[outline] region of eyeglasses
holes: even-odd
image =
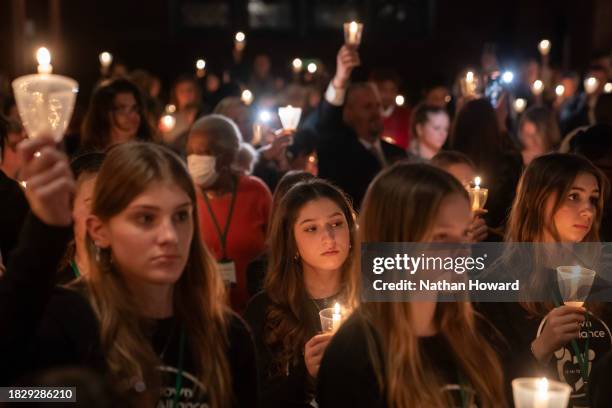
[[[112,110],[115,113],[122,115],[127,115],[132,113],[136,113],[140,114],[140,106],[136,104],[135,105],[114,107]]]

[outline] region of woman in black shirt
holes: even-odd
[[[486,324],[475,315],[470,302],[455,302],[437,303],[431,300],[414,302],[364,302],[335,335],[324,356],[318,379],[317,398],[320,407],[440,407],[471,406],[474,402],[480,407],[506,407],[502,389],[502,375],[497,357],[493,349],[479,332],[479,326]],[[471,216],[467,191],[454,177],[441,170],[428,165],[402,163],[387,169],[374,179],[366,194],[359,221],[361,243],[390,242],[422,242],[457,243],[468,242]]]
[[[262,389],[262,407],[309,407],[314,397],[314,384],[321,358],[332,335],[328,333],[319,334],[321,330],[319,312],[338,303],[347,310],[355,306],[357,286],[351,267],[354,244],[355,226],[352,208],[342,192],[328,182],[318,179],[313,179],[297,183],[281,198],[274,213],[269,232],[270,241],[269,246],[268,268],[263,291],[254,297],[247,308],[245,317],[253,330],[258,352]]]

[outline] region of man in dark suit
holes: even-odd
[[[319,177],[325,178],[333,182],[345,191],[352,198],[355,208],[359,207],[369,184],[380,170],[396,161],[407,157],[404,150],[381,139],[383,124],[381,101],[376,87],[370,83],[356,83],[349,85],[349,81],[352,70],[359,65],[359,56],[356,49],[344,45],[337,54],[337,67],[336,72],[319,107],[319,117],[317,125],[319,136],[317,147],[319,163]]]

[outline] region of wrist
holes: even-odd
[[[340,78],[336,75],[333,79],[332,82],[332,86],[336,89],[342,89],[346,88],[346,85],[348,81],[346,79]]]
[[[540,336],[532,342],[530,346],[531,352],[538,362],[545,364],[547,363],[551,356],[544,348]]]

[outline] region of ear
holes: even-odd
[[[423,124],[419,123],[415,125],[415,129],[417,134],[415,135],[414,136],[418,137],[417,138],[421,136],[423,132]]]
[[[106,224],[103,223],[98,217],[94,215],[89,215],[86,221],[87,232],[97,247],[106,248],[110,247],[110,233]]]

